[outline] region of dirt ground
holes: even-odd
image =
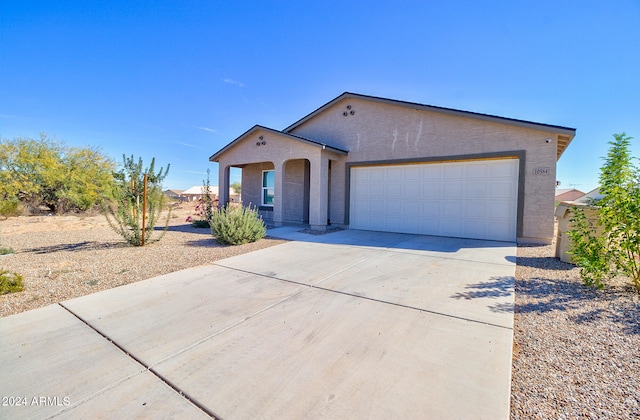
[[[14,253],[0,257],[0,266],[4,269],[21,275],[24,279],[24,291],[0,295],[0,317],[18,313],[77,297],[168,273],[201,265],[236,255],[279,244],[281,240],[266,238],[253,243],[236,246],[227,246],[219,244],[208,228],[196,228],[186,221],[188,216],[198,219],[195,213],[195,203],[183,203],[172,208],[168,231],[162,232],[166,219],[163,214],[151,235],[151,240],[143,247],[132,247],[110,227],[103,215],[73,215],[13,217],[0,221],[0,246],[14,248]]]
[[[4,219],[0,218],[0,244],[3,236],[37,232],[68,231],[83,230],[98,227],[109,227],[104,215],[99,214],[97,215],[60,215],[24,216],[10,217]],[[186,218],[190,215],[194,218],[195,210],[195,203],[182,203],[171,208],[171,213],[170,226],[180,225],[185,223]]]

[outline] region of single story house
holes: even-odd
[[[205,188],[204,186],[194,186],[189,188],[181,193],[181,198],[185,201],[196,201],[201,199],[203,195]],[[236,192],[232,187],[228,190],[230,191],[228,201],[236,202],[240,202],[240,194]],[[209,186],[209,194],[212,200],[217,200],[219,195],[218,186]]]
[[[165,196],[166,196],[171,199],[178,200],[182,201],[182,196],[183,190],[176,190],[168,189],[164,191]]]
[[[599,187],[594,189],[575,200],[576,202],[589,204],[594,201],[598,201],[602,199],[604,195],[600,193],[600,189]]]
[[[573,201],[585,195],[585,193],[581,191],[574,188],[569,189],[556,189],[555,196],[555,201],[559,202],[568,201]]]
[[[322,230],[335,225],[345,228],[532,243],[551,243],[554,231],[554,192],[556,185],[556,163],[575,135],[575,129],[565,127],[345,92],[283,130],[254,126],[211,156],[210,161],[219,163],[220,204],[228,202],[230,167],[242,168],[243,203],[257,206],[264,219],[273,224],[308,223],[312,229]]]
[[[205,186],[193,186],[182,192],[182,197],[187,201],[196,201],[201,199],[204,194]],[[209,194],[214,201],[218,195],[218,186],[209,186]]]

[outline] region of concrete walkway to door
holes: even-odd
[[[507,419],[509,415],[515,244],[362,231],[340,231],[314,237],[286,227],[270,230],[269,235],[297,240],[284,244],[0,319],[0,396],[14,398],[0,406],[0,418],[164,417],[169,418],[218,417],[228,419],[277,418],[441,418]]]

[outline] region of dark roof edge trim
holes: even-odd
[[[221,154],[233,147],[238,142],[245,137],[249,135],[254,131],[259,130],[263,130],[273,134],[288,137],[294,140],[299,141],[319,147],[326,150],[340,154],[347,155],[349,151],[338,148],[316,141],[293,134],[284,132],[260,125],[255,125],[221,149],[209,157],[209,161],[215,162]]]
[[[574,137],[577,129],[568,127],[535,122],[493,115],[436,106],[398,100],[365,95],[349,92],[344,93],[297,121],[281,131],[287,133],[344,98],[351,97],[385,103],[389,103],[402,106],[433,111],[456,116],[464,116],[494,122],[500,122],[522,127],[536,129],[544,129]]]

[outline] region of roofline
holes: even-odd
[[[254,126],[239,136],[220,150],[209,157],[209,161],[213,162],[217,162],[221,154],[229,149],[242,139],[249,135],[256,130],[263,130],[273,134],[288,137],[294,140],[299,141],[319,147],[326,150],[340,154],[347,155],[348,151],[328,145],[324,143],[309,139],[289,133],[284,132],[260,125],[254,125]]]
[[[379,97],[348,92],[345,92],[296,122],[284,129],[283,132],[287,132],[297,127],[328,107],[341,100],[348,97],[358,98],[377,102],[390,103],[402,106],[407,106],[413,108],[429,110],[454,115],[464,116],[492,121],[498,121],[520,126],[531,127],[537,129],[544,128],[551,129],[562,134],[575,135],[576,129],[568,127],[529,121],[475,112],[418,103],[392,99]]]
[[[377,97],[349,92],[345,92],[284,129],[283,132],[288,133],[292,130],[303,124],[336,103],[346,98],[356,98],[371,101],[390,104],[431,111],[450,115],[474,118],[491,122],[496,122],[521,127],[538,130],[549,131],[569,137],[568,141],[562,145],[558,145],[558,150],[557,157],[559,158],[574,137],[577,129],[568,127],[529,121],[493,115],[423,104],[392,99]]]

